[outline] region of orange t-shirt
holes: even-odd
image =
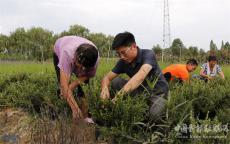
[[[164,69],[162,70],[163,74],[168,73],[166,72],[170,72],[172,76],[172,80],[171,78],[172,81],[173,77],[179,78],[183,80],[183,81],[187,81],[189,78],[189,73],[187,69],[185,64],[173,64],[171,65],[170,65]]]

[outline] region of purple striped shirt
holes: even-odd
[[[77,75],[78,76],[84,76],[91,77],[95,76],[97,67],[99,60],[99,55],[97,61],[94,67],[91,68],[86,71],[86,70],[77,69],[74,63],[75,57],[75,53],[78,47],[83,44],[88,44],[92,45],[96,47],[92,42],[84,38],[76,36],[65,36],[60,38],[55,42],[54,49],[55,54],[57,55],[59,60],[58,67],[62,70],[67,74],[71,75],[73,73]]]

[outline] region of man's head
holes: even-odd
[[[122,32],[124,33],[120,33],[116,35],[113,41],[112,45],[112,49],[115,50],[116,50],[117,55],[123,60],[128,63],[134,62],[132,61],[136,58],[137,54],[137,48],[134,36],[132,33],[126,32]]]
[[[216,56],[209,56],[208,59],[209,65],[212,69],[217,63],[217,60]]]
[[[80,45],[77,49],[75,53],[76,61],[76,65],[79,67],[83,67],[87,69],[94,66],[98,58],[98,51],[95,47],[95,46],[88,44],[83,44],[81,45]]]
[[[186,69],[187,67],[188,72],[191,72],[195,71],[198,65],[197,61],[194,59],[189,59],[186,64]]]

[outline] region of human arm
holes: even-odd
[[[149,64],[143,64],[138,72],[130,79],[118,93],[119,94],[127,93],[132,91],[141,85],[141,84],[145,79],[151,70],[152,68],[153,67]]]
[[[69,84],[69,88],[72,92],[75,88],[76,89],[77,86],[80,85],[86,81],[89,80],[89,77],[85,76],[81,76],[83,77],[79,77],[75,80]]]
[[[225,79],[225,76],[220,66],[218,65],[216,65],[216,70],[219,75],[221,78],[221,79]]]
[[[60,69],[60,83],[61,93],[62,95],[61,96],[66,99],[68,96],[68,91],[70,78],[70,74],[68,74],[65,72],[63,71],[65,70]]]
[[[202,68],[200,71],[200,76],[203,76],[201,77],[206,78],[210,80],[213,78],[205,74],[205,70]]]
[[[119,74],[114,73],[114,72],[111,71],[105,75],[101,82],[101,98],[104,99],[108,99],[110,96],[109,89],[109,85],[111,81],[119,75]]]
[[[73,90],[76,89],[77,86],[80,85],[89,79],[88,77],[78,77],[77,79],[72,82],[71,83],[69,86],[68,94],[68,98],[67,101],[72,110],[73,119],[76,120],[82,118],[83,118],[83,112],[81,112],[85,110],[81,109],[80,109],[75,99],[74,98],[73,94]]]
[[[124,86],[117,94],[113,99],[112,101],[115,103],[118,97],[122,96],[126,93],[130,92],[134,90],[138,87],[139,87],[146,77],[151,70],[152,68],[152,66],[148,64],[144,64],[136,74],[127,82]]]
[[[225,78],[223,71],[222,71],[220,72],[219,73],[219,74],[222,79],[226,79]]]
[[[81,111],[78,105],[73,96],[73,90],[79,85],[85,81],[88,80],[88,77],[80,77],[69,84],[70,79],[70,75],[66,74],[65,72],[61,70],[60,75],[61,89],[63,92],[63,96],[66,100],[72,111],[72,115],[74,120],[80,119],[83,118],[82,112]]]

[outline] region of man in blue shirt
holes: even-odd
[[[106,74],[101,83],[102,84],[101,97],[103,99],[107,99],[111,97],[110,95],[109,86],[111,82],[111,89],[118,92],[113,99],[114,102],[118,96],[122,96],[126,93],[129,93],[131,95],[136,95],[142,93],[146,90],[150,93],[150,100],[152,103],[150,107],[150,116],[155,119],[157,117],[158,117],[165,105],[169,89],[168,85],[165,79],[157,62],[155,55],[153,51],[148,49],[139,49],[135,41],[134,35],[128,32],[123,32],[125,33],[120,33],[116,35],[113,42],[112,47],[116,52],[120,59],[115,66],[110,72]],[[124,73],[127,74],[130,78],[128,81],[117,76]],[[153,88],[149,85],[149,81],[151,83],[155,83],[155,86]]]

